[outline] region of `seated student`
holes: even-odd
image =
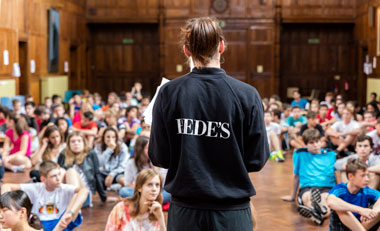
[[[62,184],[62,180],[60,168],[58,164],[51,161],[45,161],[40,165],[41,183],[13,184],[2,184],[1,191],[3,194],[7,192],[21,189],[23,191],[27,194],[33,204],[32,211],[35,214],[39,217],[43,225],[45,231],[60,230],[72,230],[82,223],[82,216],[79,212],[82,205],[86,199],[89,191],[84,187],[76,187],[72,185]]]
[[[63,103],[62,100],[61,96],[56,94],[55,93],[52,97],[52,102],[53,106],[55,104],[62,104]]]
[[[33,102],[26,102],[25,105],[25,113],[27,122],[29,127],[35,129],[37,131],[38,131],[38,127],[34,112],[35,112],[35,103]]]
[[[22,231],[35,231],[40,230],[43,228],[40,220],[37,215],[32,213],[32,204],[27,194],[21,190],[17,190],[15,191],[7,192],[0,196],[0,223],[3,229],[8,229]]]
[[[321,147],[323,148],[327,147],[325,133],[324,135],[324,131],[321,125],[319,124],[318,123],[317,113],[313,111],[309,111],[307,114],[307,124],[305,124],[301,126],[299,135],[297,138],[290,141],[290,145],[296,149],[304,147],[306,147],[305,143],[303,141],[302,136],[304,132],[305,131],[310,128],[313,128],[318,130],[321,136]]]
[[[373,112],[368,111],[364,112],[364,120],[360,122],[361,129],[362,129],[364,133],[370,132],[374,130],[375,130],[376,124],[377,126],[377,121],[375,115],[374,117],[374,112]]]
[[[346,174],[348,179],[348,183],[342,183],[337,185],[332,188],[327,199],[327,205],[334,211],[331,213],[330,224],[330,231],[351,230],[359,231],[370,230],[376,225],[377,227],[373,230],[377,230],[380,219],[380,201],[379,203],[380,192],[367,186],[369,182],[368,171],[368,166],[359,159],[352,158],[347,161],[346,170]],[[372,204],[374,208],[368,208]]]
[[[70,131],[68,122],[67,122],[66,118],[60,117],[58,119],[57,117],[55,124],[58,128],[63,137],[63,142],[66,142],[67,140],[68,134],[72,131]]]
[[[337,160],[334,166],[337,171],[341,171],[342,174],[338,174],[337,178],[337,182],[341,182],[343,179],[343,182],[347,182],[346,174],[345,173],[347,161],[352,158],[356,159],[360,159],[361,161],[365,163],[369,166],[368,170],[370,174],[370,180],[369,187],[376,189],[378,188],[380,179],[379,175],[380,173],[380,160],[379,156],[374,156],[376,155],[371,154],[373,147],[373,142],[371,137],[363,135],[357,137],[355,148],[356,154],[348,156],[344,158]]]
[[[18,115],[21,114],[25,114],[25,110],[21,103],[22,102],[18,99],[14,99],[12,100],[13,112],[14,112]]]
[[[376,155],[380,155],[380,117],[378,120],[377,118],[377,123],[375,127],[376,129],[366,134],[372,138],[374,144],[373,149],[373,153]]]
[[[41,162],[46,160],[50,160],[54,162],[58,161],[59,154],[65,149],[66,145],[66,144],[63,139],[63,137],[59,130],[57,126],[53,125],[49,125],[51,126],[47,126],[43,133],[42,140],[40,147],[37,153],[31,158],[33,166]]]
[[[329,110],[328,105],[324,104],[322,104],[320,105],[319,114],[317,116],[318,120],[319,118],[319,123],[323,128],[325,130],[334,123],[336,122],[336,119],[329,114],[328,112]]]
[[[101,143],[96,145],[95,149],[99,162],[99,167],[103,182],[106,188],[109,188],[113,184],[119,183],[120,185],[124,185],[124,177],[125,163],[129,156],[128,149],[126,145],[119,139],[117,130],[113,127],[107,127],[104,131],[101,139]]]
[[[135,190],[132,196],[124,199],[116,205],[115,205],[110,214],[106,226],[105,231],[137,230],[166,231],[165,219],[163,214],[161,205],[162,201],[161,191],[162,189],[162,182],[158,173],[151,169],[145,169],[139,173],[136,179]]]
[[[59,155],[58,160],[58,164],[62,167],[67,170],[73,168],[77,171],[86,184],[87,188],[89,188],[94,195],[96,191],[99,193],[100,198],[103,202],[107,200],[107,196],[104,190],[103,184],[99,169],[99,164],[97,156],[94,150],[89,150],[87,143],[87,141],[84,136],[81,132],[76,131],[70,134],[67,139],[66,149]],[[73,181],[73,179],[67,179],[66,175],[66,181]],[[82,185],[79,181],[76,185]]]
[[[50,109],[49,109],[44,105],[38,105],[34,112],[37,120],[38,132],[39,132],[46,126],[50,123],[54,123],[54,119],[50,114]]]
[[[293,155],[293,167],[294,177],[291,195],[282,197],[283,200],[288,201],[293,201],[295,200],[298,187],[300,185],[298,196],[298,203],[299,201],[298,211],[301,215],[312,220],[315,224],[320,225],[322,224],[325,218],[329,216],[329,210],[326,206],[326,200],[329,190],[335,185],[334,166],[336,159],[335,152],[327,149],[321,149],[321,144],[319,131],[315,129],[307,129],[302,136],[303,140],[306,145],[306,148],[296,149]]]
[[[333,111],[330,112],[330,115],[336,119],[337,121],[341,121],[342,119],[342,115],[343,111],[346,107],[346,104],[342,102],[339,102],[337,101]]]
[[[264,114],[264,120],[266,128],[268,142],[271,150],[270,159],[275,160],[279,162],[283,162],[284,160],[283,151],[281,147],[281,142],[280,138],[281,132],[281,126],[276,123],[272,122],[272,116],[270,111],[265,111]]]
[[[16,114],[12,112],[7,114],[6,122],[8,130],[6,131],[3,152],[2,157],[3,163],[5,168],[13,171],[14,172],[23,172],[27,168],[33,167],[30,159],[31,153],[31,137],[29,132],[29,128],[26,121],[24,117],[17,118]]]
[[[74,123],[80,121],[80,117],[79,120],[75,118],[76,115],[81,113],[82,101],[81,97],[76,92],[69,101],[68,103],[69,105],[69,113],[70,117],[73,121]]]
[[[363,115],[356,112],[356,107],[357,109],[358,103],[355,101],[349,101],[346,103],[346,107],[347,107],[353,112],[353,116],[354,120],[359,121],[357,122],[361,122],[363,119]]]
[[[71,129],[74,131],[79,131],[83,133],[88,141],[88,144],[90,148],[92,148],[94,144],[94,140],[97,134],[98,129],[95,121],[93,121],[94,116],[92,112],[85,112],[80,122],[78,122],[74,123]]]
[[[118,120],[118,124],[124,124],[126,128],[126,130],[125,139],[128,141],[134,137],[138,128],[140,127],[140,120],[137,118],[139,113],[138,108],[137,106],[129,106],[126,110],[126,117],[123,117]]]
[[[305,99],[300,97],[302,96],[301,95],[298,90],[294,90],[296,91],[293,91],[293,98],[294,98],[292,102],[291,101],[291,105],[292,107],[297,106],[302,109],[305,110],[308,103],[309,102]]]
[[[293,106],[291,110],[291,114],[287,119],[286,121],[290,127],[296,128],[298,129],[294,132],[297,133],[299,132],[299,129],[302,125],[307,123],[307,121],[305,117],[301,115],[301,111],[300,107],[296,106]],[[295,130],[294,128],[293,130]]]
[[[353,145],[357,136],[361,133],[360,126],[358,122],[352,119],[353,117],[353,112],[349,110],[351,109],[345,108],[342,113],[342,121],[338,121],[333,124],[326,132],[326,134],[332,143],[334,145],[338,146],[336,150],[339,152],[345,151],[345,149],[349,146]]]
[[[132,158],[128,159],[125,165],[124,179],[124,183],[125,187],[121,188],[119,195],[123,198],[133,195],[136,181],[138,174],[144,169],[150,168],[153,169],[159,173],[161,178],[163,182],[166,177],[167,170],[165,169],[154,167],[151,162],[148,155],[149,138],[144,136],[140,136],[136,141],[134,149],[134,154]],[[163,189],[164,204],[168,203],[171,197],[172,196]]]
[[[124,124],[118,124],[117,119],[118,121],[118,114],[114,109],[110,108],[105,113],[105,121],[100,124],[100,128],[98,133],[98,137],[99,141],[103,135],[104,130],[108,127],[111,126],[117,129],[119,138],[123,140],[124,140],[125,132],[126,132],[126,128]]]
[[[53,109],[53,113],[52,115],[55,121],[58,118],[62,117],[65,118],[70,128],[72,125],[71,119],[66,116],[65,113],[65,109],[63,104],[53,104],[52,109]]]
[[[51,111],[49,112],[52,112],[52,108],[53,102],[51,98],[47,96],[47,97],[44,98],[44,105],[47,106],[45,107]]]
[[[307,110],[312,111],[316,113],[319,113],[320,103],[319,105],[319,101],[318,99],[314,99],[311,101],[310,108]]]

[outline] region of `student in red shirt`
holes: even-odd
[[[319,124],[325,129],[335,122],[336,122],[336,119],[329,114],[329,109],[327,105],[328,104],[322,104],[320,105],[319,114],[318,113],[317,117],[319,120]]]
[[[97,125],[95,121],[93,121],[94,115],[92,112],[88,111],[88,112],[83,113],[83,115],[80,122],[77,122],[73,124],[72,129],[74,131],[79,131],[83,133],[88,141],[89,147],[93,147],[95,137],[96,137],[98,130]]]

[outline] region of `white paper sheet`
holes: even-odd
[[[146,124],[150,125],[152,124],[153,114],[153,107],[158,94],[161,87],[165,84],[171,80],[169,80],[163,77],[161,83],[157,88],[156,92],[153,98],[148,106],[145,110],[143,114],[144,120]]]

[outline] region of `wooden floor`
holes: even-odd
[[[271,230],[282,231],[328,231],[328,220],[321,226],[316,226],[310,221],[299,216],[296,211],[296,207],[294,203],[283,202],[279,197],[289,194],[292,176],[292,169],[291,156],[288,156],[284,163],[279,163],[269,160],[262,171],[251,175],[251,178],[258,194],[252,198],[258,213],[258,231],[265,231]],[[83,231],[102,231],[104,229],[108,215],[114,204],[106,203],[102,203],[96,195],[94,198],[94,207],[83,209],[84,223],[76,230]],[[29,176],[25,173],[13,173],[7,172],[4,178],[5,183],[10,182],[19,183],[26,182]],[[115,196],[116,194],[112,192],[107,192],[111,195]]]

